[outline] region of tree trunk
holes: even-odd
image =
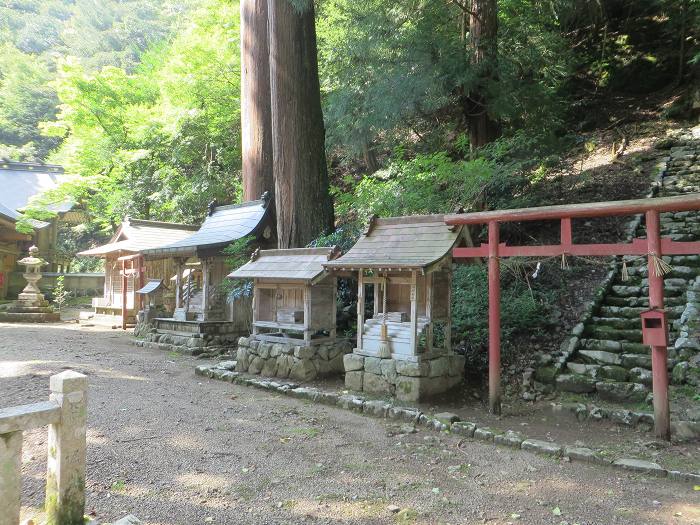
[[[267,0],[240,0],[241,16],[240,22],[241,40],[241,113],[242,135],[242,169],[243,197],[245,201],[259,199],[265,191],[274,192],[272,145],[270,84]]]
[[[295,0],[295,6],[288,0],[269,0],[268,5],[270,40],[270,69],[272,113],[273,172],[274,176],[278,243],[279,248],[302,247],[321,234],[329,233],[333,227],[333,210],[330,195],[325,150],[325,133],[321,106],[313,3],[307,0],[302,10],[298,9],[301,0]]]
[[[497,40],[498,28],[496,0],[472,0],[469,25],[472,55],[472,67],[476,69],[479,80],[463,102],[463,109],[465,113],[469,130],[471,148],[478,148],[496,139],[500,134],[500,124],[489,115],[489,105],[486,93],[487,85],[495,79],[497,59]]]
[[[689,6],[689,0],[682,0],[680,12],[681,20],[681,24],[679,48],[679,57],[677,73],[676,85],[680,85],[682,83],[685,70],[686,51],[687,26]]]

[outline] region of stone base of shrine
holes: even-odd
[[[421,401],[449,390],[462,382],[464,373],[465,357],[460,355],[439,355],[414,361],[366,356],[355,353],[344,356],[345,385],[348,389],[367,393],[393,396],[402,401]]]
[[[301,346],[296,343],[271,343],[258,340],[252,335],[250,338],[242,337],[238,340],[238,347],[236,361],[236,371],[272,377],[289,378],[299,381],[310,381],[317,378],[343,374],[343,357],[352,351],[352,346],[347,340],[337,340],[311,346]]]
[[[140,347],[146,347],[192,355],[209,354],[219,354],[233,351],[242,331],[235,323],[219,321],[183,321],[167,318],[144,319],[143,312],[139,312],[136,327],[134,332],[136,337],[134,344]]]

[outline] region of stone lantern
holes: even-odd
[[[60,320],[60,315],[52,309],[39,288],[37,283],[42,278],[41,267],[47,264],[43,259],[37,257],[38,249],[35,245],[29,248],[29,256],[18,261],[18,264],[23,265],[25,269],[23,276],[28,283],[20,294],[17,301],[4,308],[0,313],[0,322],[54,322]]]
[[[47,264],[44,260],[36,256],[39,250],[36,246],[30,247],[28,256],[18,261],[18,264],[23,265],[25,269],[23,276],[28,283],[19,295],[18,304],[24,307],[44,307],[48,306],[48,302],[46,301],[37,284],[42,277],[41,268]]]

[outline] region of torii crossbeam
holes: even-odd
[[[489,401],[491,412],[500,413],[501,398],[500,361],[500,258],[514,256],[556,256],[561,255],[584,256],[647,255],[649,271],[649,305],[651,309],[662,310],[664,305],[664,291],[663,276],[654,271],[654,260],[665,255],[700,254],[700,242],[677,242],[660,236],[660,212],[700,211],[700,192],[681,196],[633,200],[551,206],[447,215],[444,221],[450,225],[488,224],[488,244],[470,248],[455,248],[452,253],[455,259],[487,257],[489,281]],[[607,244],[573,244],[571,219],[631,215],[646,214],[647,239],[634,238],[631,243]],[[561,244],[533,246],[509,246],[499,242],[499,224],[507,222],[536,221],[541,220],[559,220],[561,224]],[[655,432],[657,437],[670,440],[670,424],[668,391],[667,346],[652,346],[653,399],[655,418]]]

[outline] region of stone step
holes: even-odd
[[[591,350],[599,350],[616,353],[632,353],[636,354],[649,355],[651,351],[649,346],[638,343],[623,342],[615,340],[585,339],[581,339],[580,344],[582,349]]]
[[[647,296],[641,297],[619,297],[608,295],[604,300],[603,306],[628,307],[635,307],[648,308],[649,300]],[[686,298],[683,296],[678,296],[674,297],[665,297],[664,302],[666,307],[685,306],[687,302]]]
[[[591,322],[600,327],[608,327],[618,329],[636,329],[641,330],[641,320],[639,317],[635,318],[604,317],[603,317],[592,317]]]
[[[612,286],[611,291],[611,295],[617,297],[648,297],[648,284],[641,286],[641,278],[637,285],[633,285],[629,282],[621,282]],[[687,283],[681,286],[671,285],[667,282],[664,288],[664,297],[677,297],[684,296],[687,287]]]
[[[639,320],[641,313],[648,309],[642,306],[636,307],[627,307],[601,306],[599,310],[600,317],[610,318],[633,319]],[[667,319],[676,319],[680,318],[685,307],[685,303],[678,306],[668,306],[665,308],[667,315]]]
[[[626,341],[638,343],[642,343],[642,337],[641,330],[622,330],[605,327],[589,326],[584,329],[584,334],[587,338],[622,341]]]

